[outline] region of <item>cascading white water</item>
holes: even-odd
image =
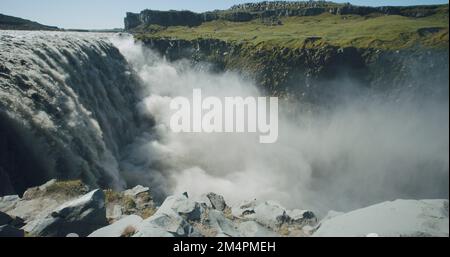
[[[161,199],[167,194],[187,192],[194,198],[211,191],[224,195],[231,203],[256,198],[263,200],[276,200],[289,207],[319,210],[346,210],[398,198],[448,198],[449,146],[448,99],[425,101],[420,104],[406,101],[392,102],[383,99],[358,97],[327,112],[310,113],[301,111],[293,114],[292,110],[303,109],[299,103],[281,103],[279,140],[276,144],[262,145],[254,134],[173,134],[168,128],[170,113],[168,106],[170,99],[177,96],[191,96],[193,88],[202,88],[205,95],[224,96],[255,96],[260,94],[255,84],[232,72],[216,73],[210,72],[206,64],[193,66],[189,61],[168,62],[150,50],[135,42],[129,37],[118,37],[104,34],[43,32],[0,32],[0,130],[18,138],[0,138],[0,178],[6,174],[18,190],[52,177],[71,178],[80,177],[90,183],[105,186],[120,187],[141,184],[151,187],[156,197]]]
[[[137,125],[134,113],[138,81],[134,79],[127,63],[120,53],[108,40],[109,36],[100,34],[47,32],[14,32],[0,31],[0,58],[2,67],[0,73],[0,109],[3,127],[15,127],[18,137],[8,139],[2,134],[2,155],[0,164],[5,172],[9,170],[9,178],[17,189],[22,190],[31,185],[36,185],[46,179],[54,177],[65,178],[81,178],[93,185],[124,187],[125,183],[119,173],[120,148],[128,143],[136,133]],[[20,144],[24,145],[22,150],[15,151],[11,149]],[[24,163],[30,162],[27,167],[20,167],[19,159]]]

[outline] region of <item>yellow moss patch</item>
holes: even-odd
[[[58,181],[48,186],[45,190],[47,194],[60,194],[71,197],[74,197],[86,194],[88,190],[87,186],[80,180],[70,180],[66,181]]]
[[[105,199],[106,203],[114,203],[118,202],[121,198],[121,197],[120,193],[114,191],[110,189],[104,191],[105,195]]]

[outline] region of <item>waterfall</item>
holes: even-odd
[[[80,178],[91,185],[117,188],[124,187],[125,183],[119,173],[119,163],[122,148],[130,142],[136,134],[139,126],[135,113],[139,83],[123,56],[108,40],[109,35],[81,33],[39,32],[12,32],[0,31],[0,179],[0,194],[14,193],[12,189],[19,194],[28,187],[39,184],[50,178],[59,178],[63,179]]]
[[[53,32],[0,32],[0,195],[24,192],[26,188],[40,184],[51,178],[70,179],[80,178],[91,185],[106,188],[123,188],[138,185],[149,186],[156,202],[169,194],[188,192],[192,199],[212,191],[223,195],[231,204],[250,199],[275,200],[288,207],[326,211],[331,209],[345,211],[392,199],[448,198],[448,130],[448,96],[437,98],[410,97],[390,99],[355,84],[345,84],[343,79],[334,82],[337,87],[346,87],[341,102],[334,104],[332,110],[309,111],[301,102],[280,100],[280,129],[277,144],[261,145],[254,134],[174,133],[168,127],[170,99],[180,96],[191,97],[194,88],[201,88],[206,96],[264,96],[254,82],[234,72],[214,72],[208,64],[194,64],[188,60],[170,62],[147,47],[135,42],[132,37],[116,37],[106,34]],[[430,86],[432,90],[443,88],[449,90],[447,84]]]

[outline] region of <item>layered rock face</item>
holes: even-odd
[[[400,7],[372,7],[356,6],[349,4],[340,4],[329,2],[276,2],[269,2],[253,3],[234,6],[227,10],[220,10],[209,12],[199,13],[195,13],[188,11],[167,11],[145,10],[139,13],[127,13],[124,21],[126,30],[132,30],[142,25],[177,26],[197,26],[205,22],[221,19],[229,21],[240,22],[244,22],[256,19],[275,17],[312,16],[328,13],[339,15],[347,15],[351,14],[360,15],[378,14],[387,15],[399,15],[407,17],[426,17],[435,14],[440,6],[422,6]]]
[[[295,2],[283,1],[264,1],[266,2],[241,4],[231,7],[230,10],[239,11],[270,13],[280,16],[306,16],[317,15],[326,12],[339,15],[355,14],[358,15],[366,15],[374,13],[389,15],[400,15],[408,17],[425,17],[434,14],[436,11],[437,6],[416,6],[400,7],[388,6],[378,7],[358,6],[352,5],[348,3],[344,4],[340,4],[331,2],[311,1],[299,1]]]
[[[400,50],[388,50],[364,49],[353,47],[339,47],[328,45],[319,45],[315,47],[294,49],[283,47],[264,48],[260,47],[250,47],[244,44],[231,43],[215,39],[201,39],[189,40],[158,38],[144,40],[145,45],[171,60],[187,59],[195,63],[207,62],[212,63],[217,71],[232,70],[240,73],[255,80],[262,90],[274,95],[285,96],[292,96],[301,101],[317,104],[332,104],[334,97],[342,94],[346,89],[343,84],[369,89],[393,99],[404,93],[410,94],[416,97],[443,97],[448,94],[448,49],[435,49],[415,48]]]
[[[143,10],[140,14],[128,13],[125,19],[125,29],[128,30],[132,29],[142,24],[150,25],[151,24],[163,26],[196,26],[200,25],[203,21],[201,15],[188,11],[163,11],[147,10]]]

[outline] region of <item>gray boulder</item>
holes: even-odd
[[[232,212],[234,216],[250,221],[255,221],[263,226],[275,231],[277,231],[283,227],[293,230],[294,229],[298,230],[305,226],[315,226],[317,223],[317,218],[313,212],[304,210],[288,210],[279,204],[271,201],[262,202],[254,201],[245,202],[232,208]]]
[[[131,189],[124,191],[124,195],[126,196],[135,197],[139,195],[139,194],[146,193],[147,193],[151,190],[147,187],[144,187],[139,185]]]
[[[25,224],[24,220],[22,218],[18,217],[14,217],[2,212],[0,212],[0,226],[7,225],[8,225],[12,226],[16,228],[20,228],[24,226]]]
[[[89,235],[91,232],[108,225],[106,217],[105,200],[105,196],[102,190],[95,190],[77,199],[67,202],[56,209],[47,217],[37,222],[31,232],[33,235],[51,237],[63,237],[71,233],[75,233],[83,237]]]
[[[125,217],[114,223],[110,225],[97,230],[88,236],[91,237],[122,237],[133,236],[136,231],[137,228],[143,220],[140,216],[135,215],[131,215]]]
[[[9,195],[11,196],[6,196],[0,197],[0,211],[5,212],[7,212],[15,208],[16,204],[20,201],[20,199],[18,195]]]
[[[191,236],[194,232],[193,228],[186,220],[181,217],[177,215],[171,215],[171,216],[164,214],[157,214],[148,219],[144,221],[142,226],[139,227],[138,231],[144,234],[144,235],[152,237],[152,234],[156,232],[154,231],[154,226],[158,227],[162,229],[167,233],[173,236],[182,237],[187,237]],[[158,229],[156,231],[159,235]]]
[[[175,229],[171,229],[169,230],[176,231],[183,231],[185,230],[179,228],[179,223],[175,222],[169,218],[167,216],[167,220],[163,221],[164,217],[159,216],[159,220],[153,217],[144,221],[138,226],[137,231],[133,236],[134,237],[176,237],[174,236],[178,234],[176,233],[170,232],[166,229],[169,227],[176,227]],[[164,224],[160,224],[162,220],[163,223],[167,222],[165,227],[165,225]]]
[[[216,193],[209,193],[207,196],[213,208],[219,211],[223,211],[225,210],[227,206],[223,196],[215,194]]]
[[[316,216],[312,211],[295,209],[291,211],[287,211],[287,213],[289,217],[289,223],[296,225],[303,226],[313,226],[317,225],[318,221],[317,217]]]
[[[151,217],[143,221],[138,227],[135,237],[170,237],[175,236],[179,237],[198,236],[199,234],[191,225],[191,223],[200,222],[204,209],[201,204],[191,200],[185,195],[180,195],[178,196],[171,196],[167,198],[155,214]]]
[[[184,195],[178,196],[171,196],[166,199],[155,214],[156,215],[160,215],[175,216],[179,215],[180,216],[188,221],[200,221],[202,213],[204,209],[201,204],[192,200],[188,198]]]
[[[280,205],[274,202],[269,201],[261,204],[255,207],[254,212],[255,212],[253,216],[254,220],[263,225],[275,230],[280,228],[284,224],[289,222],[290,218],[287,213],[286,209],[285,209]]]
[[[397,200],[390,202],[385,202],[332,217],[322,221],[318,229],[314,232],[313,236],[318,237],[364,237],[369,236],[392,237],[421,237],[425,236],[440,237],[449,237],[448,200]]]
[[[251,201],[245,201],[239,204],[234,206],[231,208],[232,212],[232,215],[236,217],[242,218],[253,215],[255,212],[254,213],[254,209],[258,204],[259,203],[255,200]]]
[[[239,224],[238,229],[238,230],[241,237],[279,237],[279,234],[278,234],[254,221],[249,221]]]
[[[217,233],[216,236],[219,237],[239,237],[239,233],[234,223],[230,220],[225,217],[223,213],[217,210],[209,210],[208,212],[207,219],[202,223],[205,225],[211,228]]]

